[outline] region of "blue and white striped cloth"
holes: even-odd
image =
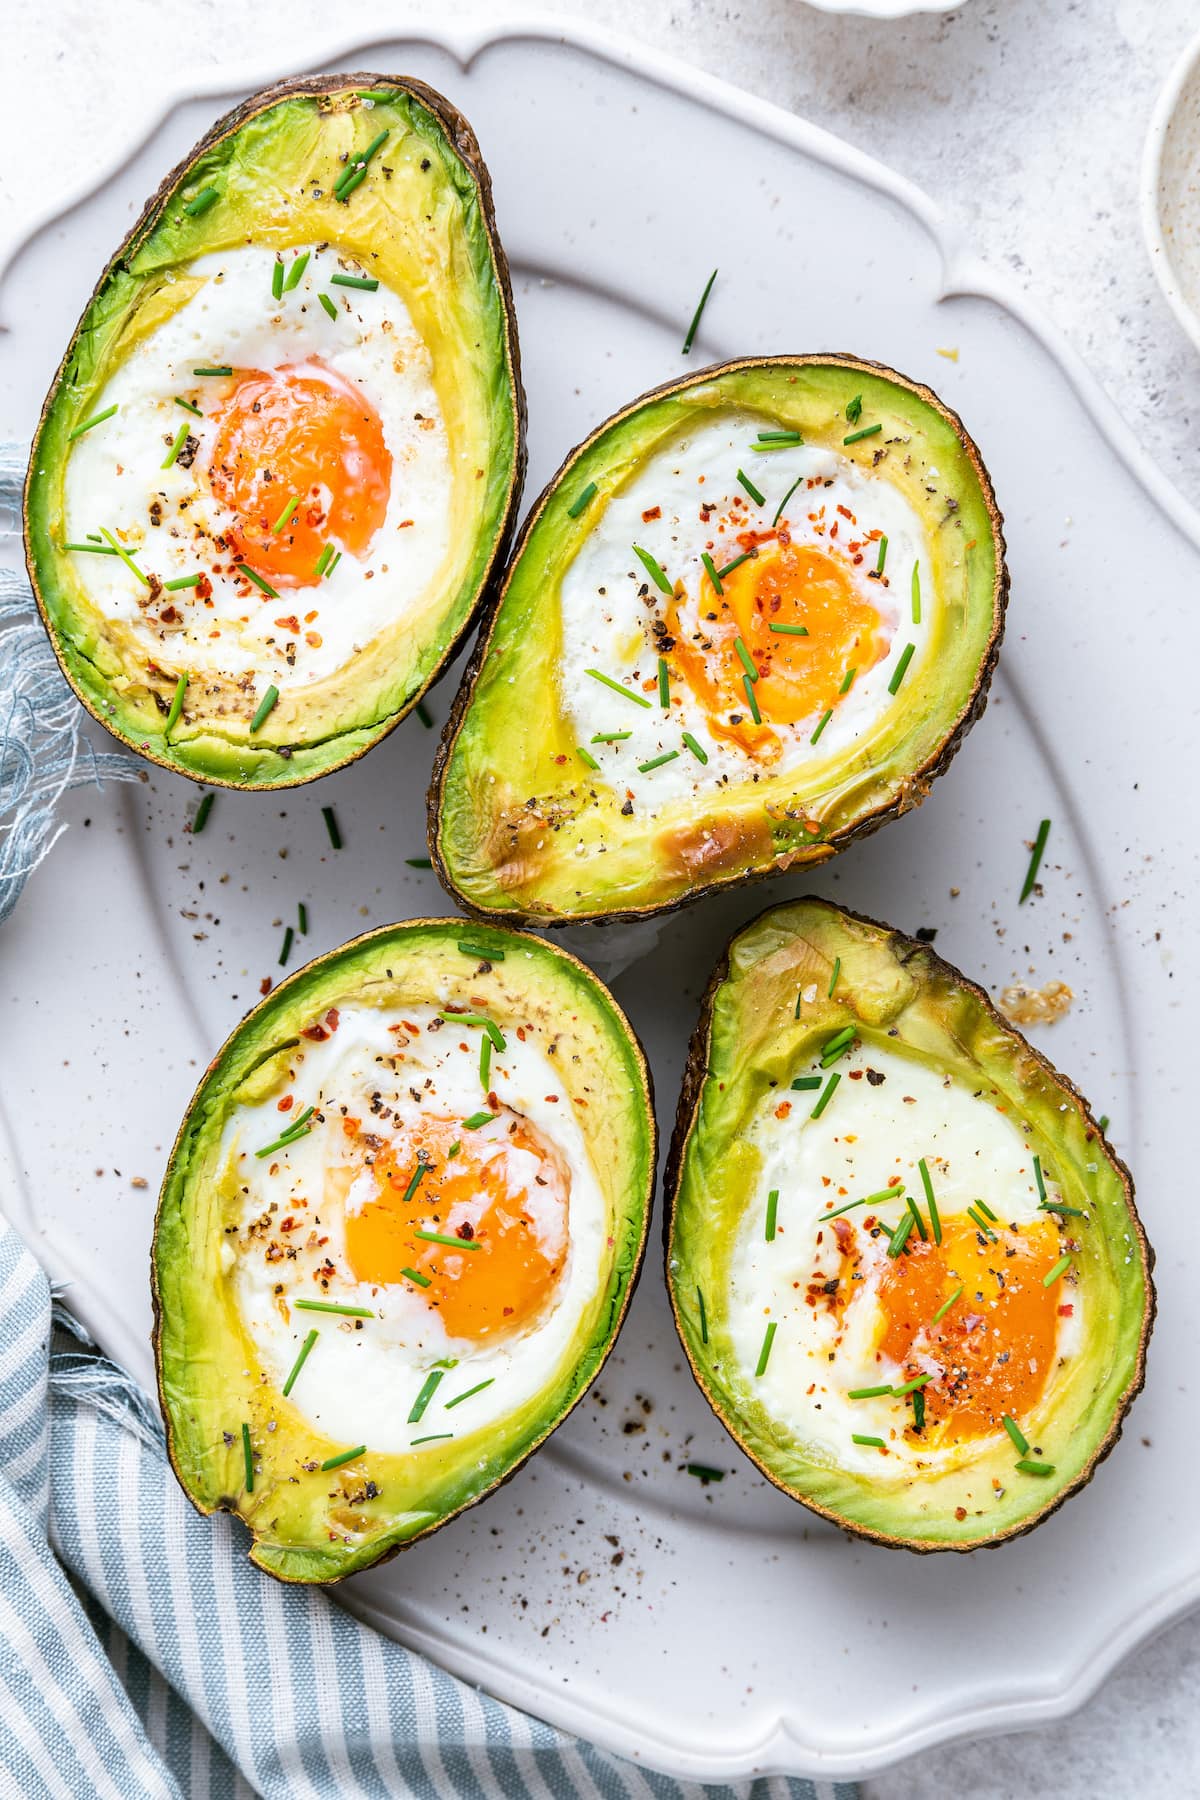
[[[459,1796],[501,1800],[702,1800],[852,1800],[854,1788],[775,1777],[732,1788],[684,1784],[598,1751],[481,1694],[354,1620],[323,1593],[279,1585],[247,1561],[239,1527],[225,1515],[203,1520],[186,1502],[166,1462],[157,1414],[127,1377],[72,1331],[38,1264],[0,1216],[0,1800],[240,1800],[258,1793],[276,1800],[452,1800]]]

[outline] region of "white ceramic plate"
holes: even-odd
[[[945,13],[956,10],[964,4],[966,0],[806,0],[807,4],[818,10],[833,14],[847,15],[880,20],[895,21],[921,14]]]
[[[1195,345],[1200,349],[1200,39],[1197,35],[1181,53],[1155,105],[1143,153],[1141,204],[1143,228],[1153,267],[1172,309]]]
[[[1137,1175],[1147,1227],[1159,1248],[1161,1312],[1147,1389],[1116,1452],[1089,1489],[1029,1538],[972,1557],[914,1557],[849,1541],[767,1486],[731,1447],[681,1366],[653,1240],[635,1307],[600,1385],[534,1462],[486,1505],[343,1593],[354,1610],[468,1678],[562,1726],[681,1776],[730,1779],[761,1770],[861,1775],[947,1738],[1050,1720],[1082,1702],[1122,1654],[1198,1597],[1200,1561],[1191,1504],[1200,1466],[1190,1395],[1198,1238],[1193,1199],[1195,937],[1172,941],[1181,898],[1197,892],[1191,780],[1200,656],[1200,522],[1147,463],[1076,361],[983,266],[950,242],[932,205],[898,178],[810,125],[631,45],[542,25],[326,49],[309,66],[409,71],[447,92],[475,124],[494,175],[500,225],[513,266],[529,388],[532,495],[569,445],[618,403],[680,370],[681,333],[712,264],[721,266],[693,360],[777,349],[852,349],[934,382],[978,437],[1008,519],[1013,581],[1008,638],[989,711],[927,804],[814,876],[788,877],[671,917],[656,948],[615,984],[647,1043],[667,1125],[699,994],[729,929],[767,903],[813,887],[906,928],[936,927],[937,949],[996,989],[1018,976],[1067,979],[1077,1004],[1041,1041],[1105,1112]],[[387,918],[447,909],[432,876],[405,866],[424,850],[422,804],[433,741],[414,718],[357,766],[292,795],[219,795],[204,837],[184,833],[197,791],[171,776],[72,802],[72,827],[0,938],[0,1091],[9,1162],[4,1203],[103,1344],[149,1384],[147,1252],[156,1186],[178,1118],[205,1061],[275,970],[283,922],[308,901],[314,953]],[[232,97],[284,70],[253,68],[220,91],[176,104],[130,164],[20,250],[1,293],[0,412],[24,434],[97,272],[149,191]],[[1042,896],[1017,910],[1029,839],[1042,815],[1053,818]],[[689,1456],[730,1472],[705,1490],[682,1471]],[[347,847],[330,852],[319,809],[334,803]],[[605,937],[593,928],[584,949],[603,967]]]

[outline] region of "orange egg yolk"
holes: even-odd
[[[704,575],[695,612],[674,601],[668,613],[669,628],[677,643],[670,659],[705,710],[714,736],[734,741],[763,760],[774,760],[782,745],[771,724],[793,724],[819,716],[838,705],[848,670],[855,669],[857,681],[888,652],[889,635],[877,610],[858,591],[847,567],[833,555],[814,547],[781,541],[758,545],[758,553],[721,578],[721,595]],[[762,722],[756,725],[748,706],[744,681],[746,667],[737,647],[739,638],[760,674],[753,690]],[[771,631],[772,624],[794,628],[786,632]]]
[[[558,1153],[529,1120],[503,1109],[496,1125],[465,1134],[458,1119],[425,1118],[403,1141],[375,1152],[373,1164],[354,1162],[331,1171],[342,1202],[347,1260],[355,1280],[373,1286],[405,1284],[439,1314],[449,1336],[476,1341],[497,1340],[523,1331],[543,1313],[563,1274],[568,1246],[569,1174]],[[374,1192],[359,1206],[352,1195],[364,1167],[369,1168]],[[420,1231],[454,1239],[457,1247],[415,1235]],[[424,1171],[414,1189],[411,1180],[419,1166]],[[409,1270],[425,1280],[414,1282]]]
[[[1037,1220],[1014,1230],[996,1221],[994,1243],[964,1219],[945,1219],[942,1244],[910,1238],[906,1252],[887,1264],[877,1291],[883,1326],[878,1349],[905,1370],[905,1381],[924,1371],[913,1359],[915,1351],[941,1364],[941,1373],[925,1386],[926,1419],[952,1441],[995,1433],[1006,1412],[1019,1422],[1035,1408],[1055,1365],[1060,1305],[1070,1304],[1070,1292],[1057,1282],[1047,1289],[1042,1280],[1061,1255],[1059,1231],[1049,1221]],[[933,1317],[961,1284],[962,1294],[935,1325]]]
[[[236,521],[224,534],[234,552],[278,587],[302,587],[318,582],[317,564],[330,539],[355,556],[364,556],[386,516],[393,465],[378,414],[354,382],[315,361],[269,370],[239,370],[216,415],[217,431],[208,471],[211,490]]]

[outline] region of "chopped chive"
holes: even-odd
[[[980,1231],[994,1242],[998,1241],[997,1234],[992,1230],[985,1217],[974,1207],[967,1207],[967,1214]]]
[[[301,498],[294,494],[271,528],[273,536],[280,534],[293,517],[299,506]]]
[[[902,653],[896,665],[888,685],[889,693],[895,695],[901,684],[915,650],[915,644],[910,642]]]
[[[353,1460],[366,1453],[366,1444],[362,1444],[326,1460],[320,1466],[321,1472],[327,1472],[337,1468]]]
[[[249,1494],[254,1492],[254,1478],[253,1455],[250,1434],[250,1429],[248,1423],[243,1422],[241,1428],[244,1468],[244,1479],[245,1491]]]
[[[282,298],[285,270],[283,262],[277,256],[272,266],[271,290],[273,299],[277,301]]]
[[[336,321],[339,315],[335,302],[326,292],[322,291],[318,293],[318,300],[327,314],[332,320]]]
[[[462,1129],[475,1130],[492,1121],[495,1116],[489,1109],[481,1109],[462,1121]]]
[[[760,1377],[765,1373],[778,1324],[772,1320],[767,1326],[755,1373],[756,1377]]]
[[[878,1436],[862,1434],[852,1434],[852,1442],[865,1447],[886,1448],[884,1439]]]
[[[592,480],[581,491],[574,502],[567,508],[568,516],[572,518],[578,518],[585,510],[598,491],[597,484]]]
[[[1083,1210],[1058,1202],[1048,1200],[1041,1204],[1041,1209],[1067,1216],[1082,1217],[1086,1216]]]
[[[271,1143],[255,1152],[256,1158],[263,1159],[290,1147],[311,1133],[311,1125],[300,1126],[297,1124],[283,1133]],[[281,955],[280,962],[285,960]]]
[[[819,1222],[823,1223],[861,1206],[876,1204],[882,1201],[902,1198],[905,1191],[902,1184],[895,1187],[885,1189],[854,1201],[848,1202],[828,1213],[821,1215]]]
[[[684,731],[682,735],[682,740],[687,749],[693,754],[702,765],[706,765],[708,761],[707,753],[691,733]]]
[[[652,703],[643,696],[635,693],[615,680],[594,669],[586,669],[585,673],[607,687],[644,708],[650,709]]]
[[[858,1400],[892,1395],[891,1383],[879,1385],[847,1391],[846,1398],[853,1400]]]
[[[185,694],[188,684],[188,675],[184,672],[178,678],[174,695],[166,720],[164,728],[164,737],[169,736],[181,716]]]
[[[1043,1287],[1048,1288],[1054,1284],[1060,1277],[1066,1273],[1072,1262],[1072,1254],[1064,1254],[1043,1278]]]
[[[299,257],[295,259],[289,269],[283,282],[283,292],[295,290],[301,280],[310,258],[310,251],[304,251]]]
[[[243,561],[236,565],[237,572],[248,579],[268,597],[276,599],[279,597],[277,591],[264,577]]]
[[[285,966],[289,958],[294,940],[294,932],[293,927],[289,925],[285,931],[279,958],[279,966]]]
[[[334,554],[335,546],[331,541],[326,543],[314,567],[315,576],[319,579],[324,575]]]
[[[989,1222],[995,1222],[997,1218],[996,1214],[982,1199],[977,1197],[973,1203]]]
[[[855,1028],[849,1027],[846,1032],[838,1034],[835,1038],[830,1040],[821,1052],[820,1064],[822,1072],[839,1060],[854,1044],[856,1035]]]
[[[658,688],[660,705],[665,709],[670,709],[670,679],[668,666],[665,659],[661,655],[658,659]]]
[[[65,550],[69,552],[80,552],[100,554],[106,556],[114,556],[118,553],[108,545],[100,543],[66,543]]]
[[[164,591],[174,592],[198,586],[200,579],[200,574],[194,574],[180,577],[164,583]]]
[[[1040,1203],[1045,1204],[1047,1200],[1047,1192],[1039,1153],[1035,1153],[1033,1157],[1033,1165],[1036,1185]]]
[[[676,749],[663,753],[638,765],[639,772],[647,773],[677,758],[680,754]]]
[[[364,291],[373,292],[377,290],[380,282],[375,278],[349,275],[337,272],[330,276],[330,285],[337,285]]]
[[[841,968],[841,957],[836,957],[834,963],[827,993],[827,997],[832,999],[835,991],[840,974]]]
[[[822,1091],[810,1115],[810,1119],[816,1119],[820,1117],[826,1108],[841,1078],[840,1072],[835,1071],[830,1074]]]
[[[404,1267],[400,1270],[401,1275],[424,1289],[431,1285],[431,1278],[420,1272],[408,1267]]]
[[[755,724],[761,724],[761,714],[754,690],[754,683],[749,674],[744,674],[742,680],[750,713]]]
[[[962,1295],[964,1289],[961,1283],[947,1298],[936,1311],[931,1322],[938,1323]]]
[[[464,1239],[423,1229],[417,1229],[414,1233],[415,1237],[423,1241],[434,1243],[455,1249],[475,1252],[482,1248],[481,1241],[474,1239]]]
[[[113,534],[105,527],[101,527],[101,533],[116,555],[121,558],[134,573],[143,585],[150,586],[149,579],[137,565],[132,556],[123,546],[119,544]]]
[[[352,154],[332,190],[336,200],[344,200],[348,195],[360,182],[366,172],[366,166],[391,133],[384,128],[361,153]]]
[[[429,870],[433,868],[432,860],[427,857],[406,858],[406,866],[425,870]]]
[[[803,636],[808,636],[809,632],[807,627],[803,625],[794,625],[772,622],[768,626],[769,630],[777,634]]]
[[[1036,883],[1051,824],[1050,819],[1043,819],[1040,823],[1037,835],[1032,850],[1028,868],[1019,898],[1019,904],[1023,904],[1033,890]]]
[[[323,806],[322,814],[331,845],[336,850],[340,849],[343,842],[337,820],[332,806]]]
[[[792,1091],[808,1091],[820,1088],[822,1084],[822,1077],[818,1075],[797,1077],[790,1083]]]
[[[456,943],[456,947],[460,953],[493,962],[504,961],[507,953],[502,949],[490,949],[472,941],[463,940]]]
[[[879,541],[879,553],[875,573],[880,576],[883,573],[885,565],[888,546],[888,538],[886,534],[882,534]]]
[[[1098,1121],[1098,1128],[1103,1135],[1107,1132],[1110,1121],[1109,1115],[1101,1115]]]
[[[1025,1456],[1031,1447],[1014,1418],[1006,1412],[1002,1418],[1002,1424],[1020,1456]]]
[[[278,690],[273,683],[267,689],[251,721],[250,729],[251,733],[256,732],[262,725],[273,709],[279,697]]]
[[[783,431],[767,433],[760,431],[756,440],[752,443],[751,448],[756,452],[764,453],[802,445],[804,441],[802,434],[798,431],[787,432]]]
[[[777,527],[780,519],[792,495],[801,484],[804,476],[798,476],[784,495],[772,519],[772,528]]]
[[[702,1290],[698,1286],[696,1290],[699,1310],[701,1335],[702,1344],[708,1344],[708,1330],[706,1306]]]
[[[495,1377],[487,1379],[449,1400],[445,1402],[444,1410],[450,1410],[494,1383]]]
[[[418,1423],[422,1418],[430,1400],[443,1378],[444,1370],[435,1367],[427,1376],[419,1392],[407,1417],[407,1424]]]
[[[192,374],[197,377],[210,377],[219,378],[232,376],[233,370],[231,365],[193,367]]]
[[[673,588],[665,572],[654,556],[635,543],[632,548],[644,568],[660,591],[668,595],[672,594]]]
[[[288,1397],[311,1351],[319,1336],[319,1331],[314,1327],[306,1336],[300,1351],[282,1389],[283,1397]]]
[[[883,428],[882,423],[875,424],[858,430],[844,437],[843,444],[848,445],[880,433]]]
[[[415,1447],[437,1441],[447,1441],[453,1439],[454,1433],[440,1433],[438,1434],[427,1434],[410,1441],[409,1447]]]
[[[716,594],[722,596],[724,592],[719,573],[711,556],[708,552],[703,552],[701,559]]]
[[[857,425],[862,413],[863,401],[861,393],[853,397],[847,404],[845,408],[845,418],[851,425]]]
[[[927,1241],[928,1235],[924,1220],[914,1197],[910,1193],[906,1198],[906,1206],[916,1226],[921,1241]]]
[[[490,1073],[492,1049],[492,1043],[490,1037],[485,1034],[481,1040],[479,1058],[479,1073],[481,1085],[487,1092],[490,1087]]]
[[[942,1241],[942,1228],[932,1182],[926,1159],[922,1157],[919,1161],[918,1166],[929,1212],[935,1244],[940,1245]]]
[[[119,406],[115,404],[106,409],[93,415],[75,427],[68,435],[68,441],[73,441],[99,424],[113,416],[119,411]]]
[[[210,792],[203,795],[198,805],[192,824],[192,836],[197,835],[203,831],[215,800],[215,795]]]
[[[424,701],[419,699],[414,708],[415,713],[422,726],[426,729],[432,729],[434,722],[432,715]]]
[[[754,682],[759,681],[760,673],[748,648],[739,634],[734,641],[734,648],[750,680]]]
[[[803,989],[798,989],[795,1003],[793,1016],[796,1021],[800,1018],[803,995]]]
[[[1016,1462],[1015,1466],[1018,1471],[1041,1477],[1052,1475],[1055,1471],[1055,1466],[1045,1462],[1027,1458],[1022,1458]]]
[[[847,671],[838,693],[845,695],[849,690],[853,683],[856,673],[856,668],[852,667]]]
[[[911,581],[911,615],[913,624],[919,624],[921,620],[921,600],[920,569],[919,562],[914,562]]]
[[[903,1252],[913,1228],[913,1217],[906,1211],[890,1235],[887,1253],[889,1258],[895,1259]]]
[[[696,1463],[689,1463],[685,1465],[685,1470],[688,1475],[698,1479],[706,1486],[712,1482],[718,1482],[724,1479],[725,1472],[707,1465]]]
[[[186,420],[179,428],[172,442],[166,457],[160,466],[164,470],[169,468],[174,464],[188,437],[190,428]]]
[[[913,1429],[918,1431],[923,1429],[925,1421],[925,1397],[923,1389],[916,1389],[912,1395],[913,1403]]]
[[[903,1398],[923,1388],[933,1377],[929,1372],[917,1376],[901,1386],[893,1388],[892,1392],[894,1397]]]
[[[632,736],[632,732],[628,730],[595,734],[591,740],[592,744],[601,744],[624,741]]]
[[[810,743],[815,746],[832,716],[832,708],[825,712],[811,736]]]
[[[722,578],[727,575],[747,561],[756,558],[758,549],[752,549],[741,553],[718,571],[718,575]]]
[[[771,1189],[768,1195],[765,1225],[765,1239],[769,1242],[774,1240],[776,1233],[776,1224],[779,1193],[778,1189]]]
[[[682,347],[681,354],[686,356],[690,353],[704,310],[717,275],[718,271],[715,267],[706,284],[690,324]]]
[[[765,505],[765,497],[750,478],[739,468],[737,472],[737,480],[753,501],[759,506]]]
[[[421,1181],[431,1165],[421,1157],[418,1157],[415,1168],[402,1197],[402,1204],[407,1203],[412,1199]]]
[[[318,1300],[300,1298],[291,1302],[295,1309],[323,1312],[344,1316],[359,1318],[372,1318],[376,1316],[373,1310],[344,1304]]]
[[[200,216],[212,206],[220,196],[220,189],[210,185],[203,188],[183,205],[183,212],[187,215],[193,217]]]

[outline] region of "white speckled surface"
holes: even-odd
[[[960,11],[887,24],[817,13],[798,0],[685,0],[648,7],[643,0],[560,0],[548,10],[627,30],[821,123],[915,179],[989,258],[1010,268],[1073,342],[1164,470],[1195,501],[1200,497],[1193,419],[1200,410],[1200,361],[1156,285],[1143,248],[1137,210],[1141,142],[1159,87],[1197,23],[1195,0],[971,0]],[[181,58],[199,79],[233,52],[283,72],[302,45],[331,36],[339,21],[325,0],[267,0],[254,10],[212,0],[52,0],[25,14],[6,46],[6,102],[0,121],[0,235],[7,239],[115,154],[139,121],[153,114],[156,87],[179,80]],[[867,1785],[872,1800],[914,1800],[937,1791],[991,1800],[1041,1793],[1068,1800],[1137,1792],[1140,1800],[1194,1793],[1200,1758],[1200,1621],[1177,1626],[1127,1665],[1080,1716],[1051,1730],[938,1751]],[[503,4],[403,6],[358,0],[355,30],[466,13],[502,18]]]

